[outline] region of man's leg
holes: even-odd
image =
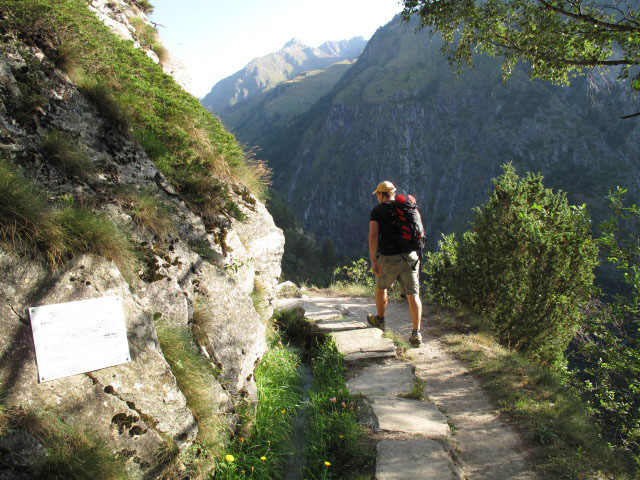
[[[412,328],[419,331],[421,326],[422,304],[419,295],[406,295],[408,303],[409,311],[412,323]]]
[[[384,318],[386,309],[388,302],[388,293],[387,289],[381,289],[377,288],[376,291],[376,300],[377,314],[379,318]]]

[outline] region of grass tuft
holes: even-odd
[[[86,153],[82,151],[80,145],[67,134],[60,131],[48,131],[42,139],[42,152],[46,160],[53,165],[67,174],[86,180],[89,175],[95,171],[94,165],[88,157]]]
[[[26,180],[21,174],[18,169],[4,159],[0,159],[0,246],[12,251],[43,251],[50,263],[55,265],[61,262],[65,249],[62,228],[51,219],[47,203],[33,183]]]
[[[118,267],[124,278],[131,282],[135,277],[139,262],[131,243],[122,231],[106,214],[70,205],[60,210],[52,213],[53,222],[62,229],[65,253],[72,255],[79,253],[96,254],[114,262]]]
[[[131,215],[134,221],[138,227],[151,233],[162,241],[169,234],[174,232],[175,230],[171,215],[171,210],[151,189],[144,189],[136,190],[135,188],[122,186],[115,189],[115,194],[119,202]]]
[[[75,426],[65,423],[50,412],[38,411],[32,409],[14,408],[6,410],[4,414],[8,429],[23,429],[40,441],[46,450],[46,454],[42,460],[35,465],[32,478],[47,480],[54,480],[65,478],[89,478],[97,480],[125,480],[129,478],[122,459],[116,457],[107,444]]]
[[[97,80],[93,80],[83,77],[79,86],[79,90],[94,104],[100,114],[108,121],[109,127],[114,129],[126,138],[130,138],[130,125],[127,117],[119,102],[115,99],[106,85]]]
[[[176,379],[179,387],[185,396],[188,406],[192,412],[198,424],[198,432],[196,445],[192,446],[181,458],[191,472],[198,478],[202,478],[215,467],[215,458],[223,451],[226,423],[223,414],[217,411],[216,406],[219,400],[213,385],[217,384],[216,371],[207,358],[201,355],[190,331],[185,327],[171,325],[163,321],[157,320],[156,325],[158,338],[163,354],[167,360]],[[168,454],[167,459],[176,458]]]

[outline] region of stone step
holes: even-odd
[[[435,405],[430,402],[386,396],[370,396],[371,405],[378,422],[378,430],[422,435],[431,438],[447,437],[451,432],[445,415],[438,410]]]
[[[319,330],[326,332],[336,332],[350,330],[362,329],[369,328],[367,324],[359,321],[346,319],[342,320],[333,320],[322,320],[315,322],[315,324]]]
[[[367,395],[398,395],[409,394],[412,390],[416,378],[411,364],[403,362],[394,362],[387,364],[376,364],[365,367],[359,375],[346,382],[346,386],[351,393],[359,393]]]
[[[365,358],[392,358],[396,357],[396,348],[391,339],[383,338],[381,329],[373,328],[351,330],[331,333],[335,340],[336,345],[339,352],[345,355],[345,360],[349,362]]]
[[[421,438],[413,438],[405,440],[382,440],[377,445],[376,480],[451,480],[455,479],[450,463],[450,458],[439,443],[433,440]]]

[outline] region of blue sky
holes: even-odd
[[[306,44],[315,47],[329,40],[341,40],[359,36],[369,39],[377,28],[387,23],[402,10],[399,0],[249,0],[238,2],[231,0],[150,0],[155,8],[150,19],[160,24],[159,31],[167,48],[183,61],[192,79],[191,93],[202,98],[216,82],[238,71],[254,58],[279,50],[289,40],[294,37]]]

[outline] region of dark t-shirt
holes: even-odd
[[[382,255],[394,255],[404,253],[401,245],[393,240],[391,230],[393,227],[391,216],[391,207],[389,202],[381,203],[372,209],[370,215],[370,221],[375,221],[379,224],[378,245],[378,252]]]

